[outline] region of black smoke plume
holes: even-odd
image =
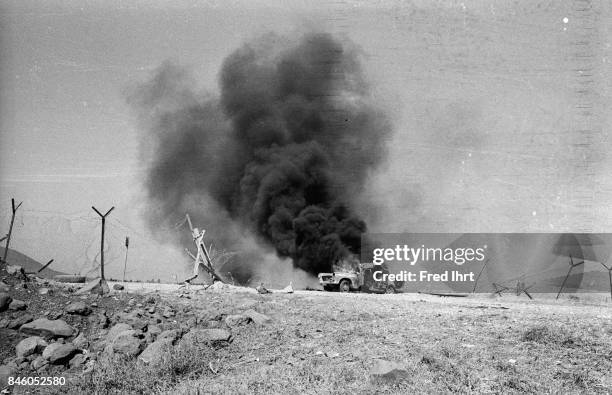
[[[340,41],[326,33],[310,33],[291,43],[272,34],[244,45],[226,58],[220,72],[220,96],[212,96],[196,92],[194,81],[185,70],[171,64],[163,65],[151,81],[137,88],[129,98],[138,111],[145,130],[143,157],[150,166],[145,188],[148,195],[147,219],[154,230],[167,229],[187,212],[198,223],[210,230],[216,241],[228,248],[239,245],[240,231],[245,229],[256,235],[258,243],[273,246],[278,256],[291,258],[294,265],[311,273],[330,270],[333,264],[350,254],[359,254],[361,234],[366,231],[366,225],[354,211],[356,198],[362,190],[368,174],[381,161],[390,127],[387,118],[373,105],[360,65],[360,53],[352,44]]]

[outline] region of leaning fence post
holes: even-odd
[[[11,201],[12,211],[12,215],[10,224],[9,231],[6,237],[6,241],[4,253],[2,260],[3,264],[7,262],[7,256],[14,222],[16,212],[23,202],[20,202],[16,207],[15,205],[15,201],[12,197]]]

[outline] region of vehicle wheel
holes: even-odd
[[[392,286],[388,286],[385,291],[387,291],[384,293],[390,294],[394,294],[395,292],[395,288]]]
[[[350,290],[350,281],[346,279],[343,279],[339,284],[339,291],[342,292],[349,292]]]

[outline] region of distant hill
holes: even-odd
[[[39,270],[44,265],[28,256],[19,252],[9,248],[7,256],[7,260],[9,265],[17,265],[22,267],[27,272],[35,272]],[[39,276],[47,278],[52,278],[56,275],[61,275],[66,273],[53,270],[50,268],[54,265],[52,263],[49,268],[44,269],[41,273],[38,273]],[[0,247],[0,260],[4,255],[5,247]]]

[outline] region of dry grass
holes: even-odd
[[[144,366],[133,361],[117,360],[103,362],[90,378],[70,385],[70,390],[80,393],[255,393],[339,393],[352,394],[393,393],[609,393],[612,389],[612,326],[612,312],[609,306],[601,304],[578,304],[574,302],[534,301],[510,297],[494,300],[481,296],[465,299],[449,299],[416,295],[384,295],[306,293],[290,295],[205,295],[190,301],[176,300],[176,303],[187,303],[211,316],[238,312],[250,307],[273,317],[274,323],[264,327],[249,325],[232,330],[236,340],[224,347],[178,347],[161,365],[154,367]],[[411,377],[399,382],[389,383],[372,380],[369,373],[374,357],[403,362]]]

